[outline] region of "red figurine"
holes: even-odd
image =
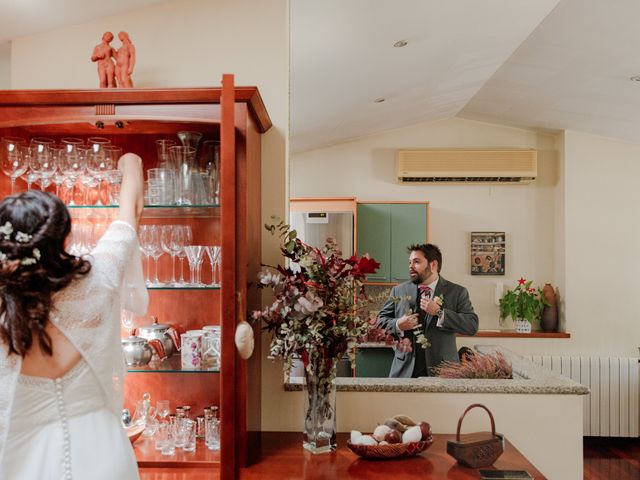
[[[110,45],[110,43],[114,37],[112,33],[108,31],[103,34],[101,43],[94,48],[91,58],[92,62],[97,62],[100,88],[116,88],[116,79],[115,75],[116,69],[113,59],[116,52]]]

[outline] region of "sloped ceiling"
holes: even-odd
[[[637,31],[640,17],[640,2],[633,0],[618,0],[611,2],[600,0],[563,0],[556,8],[468,102],[459,114],[460,117],[510,125],[549,129],[563,129],[574,130],[636,142],[640,142],[640,82],[631,81],[629,77],[640,74],[640,36]]]
[[[418,123],[457,115],[532,33],[557,4],[559,0],[404,0],[400,1],[380,0],[291,1],[291,148],[293,152],[307,150],[341,142],[353,138]],[[394,43],[400,40],[409,42],[404,48],[394,48]],[[375,103],[377,98],[384,98],[385,102]]]

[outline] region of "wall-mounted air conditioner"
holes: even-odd
[[[438,183],[442,184],[461,183],[516,184],[528,184],[537,177],[537,151],[533,149],[497,149],[493,150],[483,149],[425,149],[423,150],[398,150],[396,158],[396,178],[398,184],[429,184]]]

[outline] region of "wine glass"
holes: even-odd
[[[212,281],[211,286],[219,286],[220,281],[219,276],[221,246],[206,246],[205,249],[210,261],[212,274]]]
[[[188,225],[182,225],[176,226],[183,230],[182,248],[176,253],[180,261],[180,278],[178,282],[179,285],[184,286],[185,282],[183,271],[183,261],[186,256],[185,246],[190,245],[193,240],[193,235],[191,227]]]
[[[200,281],[200,268],[202,263],[204,251],[204,247],[191,245],[184,247],[185,252],[189,263],[190,271],[190,286],[201,287],[202,285]]]
[[[155,264],[155,275],[152,283],[149,279],[149,264],[147,267],[147,286],[158,286],[163,285],[159,282],[158,275],[158,260],[162,253],[160,234],[158,226],[154,225],[144,225],[140,227],[140,243],[144,253],[148,257],[154,258]]]
[[[162,249],[171,256],[172,266],[172,274],[171,281],[169,285],[175,287],[177,284],[175,274],[175,257],[184,245],[184,230],[178,225],[165,225],[161,227],[161,239]]]
[[[65,146],[65,149],[60,160],[59,167],[64,177],[64,182],[70,191],[69,199],[70,197],[69,205],[74,205],[75,187],[78,178],[85,170],[86,166],[85,157],[81,148],[82,144],[72,143],[65,144],[64,141],[70,141],[77,142],[82,140],[76,139],[63,139],[62,141]]]
[[[24,139],[15,137],[4,137],[0,142],[1,148],[0,155],[0,164],[3,172],[10,177],[11,183],[11,194],[15,193],[15,185],[16,179],[25,173],[28,167],[28,161],[24,154],[24,149],[26,142]]]

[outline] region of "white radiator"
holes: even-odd
[[[528,356],[529,359],[545,368],[569,378],[590,388],[591,394],[584,396],[583,421],[583,436],[618,437],[639,437],[639,413],[639,358],[566,357],[562,356]]]

